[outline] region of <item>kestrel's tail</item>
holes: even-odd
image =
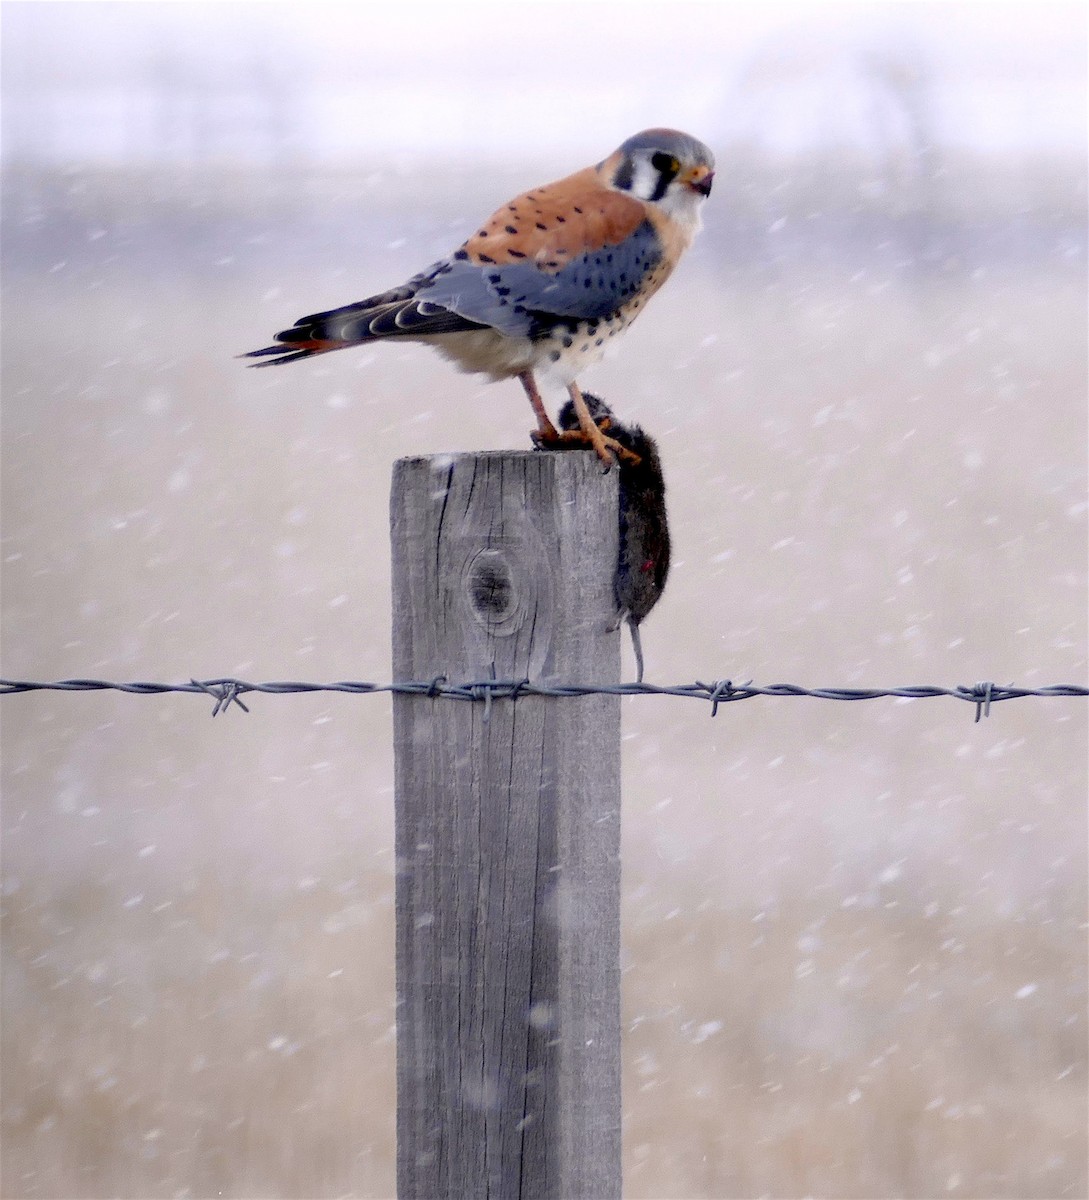
[[[414,280],[407,286],[347,306],[301,318],[294,326],[275,335],[278,343],[238,356],[267,359],[250,365],[260,367],[283,364],[388,337],[426,337],[431,335],[481,329],[480,323],[470,321],[439,305],[416,297]]]
[[[296,349],[280,344],[238,355],[242,358],[256,358],[277,355],[265,362],[251,363],[251,367],[265,367],[275,365],[280,365],[308,357],[324,351],[312,346]],[[330,349],[342,347],[337,346]]]
[[[367,314],[378,315],[383,309],[370,300],[338,309],[301,318],[293,327],[275,334],[278,343],[238,356],[245,358],[264,358],[268,361],[249,364],[256,367],[280,365],[372,340],[375,335],[371,333],[364,318]]]

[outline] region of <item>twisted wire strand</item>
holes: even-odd
[[[207,694],[215,699],[214,716],[235,704],[246,712],[251,711],[240,697],[252,693],[278,695],[329,692],[357,695],[388,694],[460,700],[485,704],[485,716],[490,715],[493,701],[534,696],[564,698],[596,695],[681,697],[711,702],[711,715],[715,717],[721,704],[761,697],[799,697],[841,701],[858,701],[890,698],[912,700],[947,697],[975,704],[975,721],[989,715],[993,704],[1011,699],[1089,697],[1089,688],[1080,685],[1060,684],[1031,688],[985,682],[955,686],[915,685],[887,688],[811,687],[787,683],[760,685],[750,680],[739,683],[727,680],[670,685],[623,683],[608,685],[576,683],[535,683],[526,678],[515,680],[489,679],[455,682],[439,675],[433,679],[379,683],[360,681],[338,681],[326,683],[279,681],[256,683],[234,678],[191,679],[188,683],[122,682],[78,678],[46,682],[0,679],[0,696],[40,691],[88,692],[109,690],[138,695],[177,693]]]

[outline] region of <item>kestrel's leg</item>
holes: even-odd
[[[559,431],[549,418],[533,376],[529,370],[518,376],[524,388],[538,418],[538,428],[529,434],[535,446],[548,449],[585,448],[590,444],[582,429]],[[610,422],[606,417],[598,427],[603,430],[608,428]]]
[[[527,370],[517,375],[527,395],[538,421],[538,429],[533,437],[535,442],[545,444],[558,442],[561,436],[551,421],[545,408],[533,375],[531,371]]]

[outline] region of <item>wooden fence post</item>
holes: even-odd
[[[620,1195],[620,1015],[619,990],[620,702],[618,696],[524,697],[483,703],[415,694],[395,697],[398,1140],[398,1189],[401,1200],[531,1197],[602,1200]],[[617,541],[617,472],[604,475],[593,453],[494,453],[402,459],[395,465],[391,498],[394,679],[461,682],[494,679],[612,684],[619,681],[619,632],[611,630]]]

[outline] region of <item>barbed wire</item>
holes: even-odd
[[[210,695],[216,701],[212,717],[234,704],[247,713],[251,711],[240,697],[252,693],[276,695],[331,692],[358,695],[387,694],[444,698],[485,704],[484,719],[489,718],[493,701],[518,699],[524,697],[582,697],[592,695],[640,696],[668,696],[702,700],[711,703],[711,716],[716,716],[720,705],[760,697],[799,697],[841,701],[861,701],[887,698],[913,700],[947,697],[975,704],[975,721],[989,715],[992,704],[1013,699],[1089,697],[1089,688],[1079,685],[1061,684],[1030,688],[986,682],[948,687],[925,685],[884,688],[806,687],[795,684],[756,685],[752,680],[738,683],[728,680],[662,686],[648,683],[591,684],[533,683],[527,678],[519,680],[489,679],[452,683],[442,674],[431,680],[378,683],[359,681],[316,683],[285,681],[254,683],[234,678],[192,679],[187,683],[115,682],[93,679],[73,679],[45,682],[0,679],[0,695],[23,694],[38,691],[92,692],[109,690],[139,695],[193,693]]]

